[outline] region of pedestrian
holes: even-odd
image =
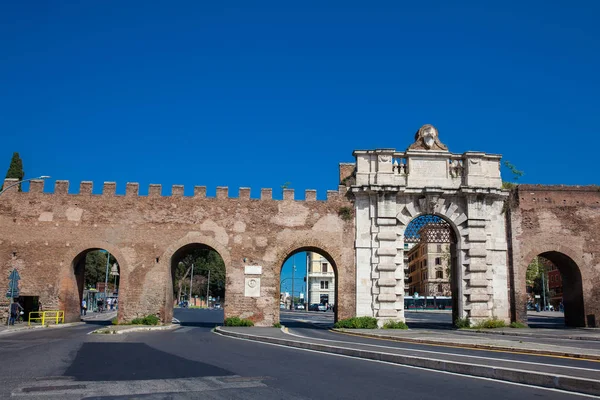
[[[17,318],[20,312],[22,312],[23,308],[16,300],[11,304],[10,309],[10,316],[9,323],[10,325],[14,325]]]
[[[101,298],[100,297],[97,301],[98,312],[103,312],[103,299]]]
[[[112,298],[107,298],[107,307],[111,312],[112,310],[113,305],[112,302]]]
[[[83,299],[81,303],[81,315],[85,316],[87,311],[87,303],[85,299]]]

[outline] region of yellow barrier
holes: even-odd
[[[48,323],[54,322],[55,324],[64,323],[64,311],[55,310],[46,311],[29,312],[28,325],[31,325],[32,322],[36,323],[36,320],[43,325],[45,325]]]

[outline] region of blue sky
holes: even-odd
[[[0,7],[0,127],[2,134],[0,169],[7,168],[13,151],[21,153],[27,177],[46,175],[71,181],[71,192],[77,192],[80,180],[93,180],[98,194],[104,181],[117,181],[117,192],[124,193],[126,182],[139,182],[142,195],[150,183],[161,183],[165,195],[173,184],[185,184],[185,194],[192,194],[194,185],[204,185],[212,196],[217,186],[228,186],[235,197],[238,187],[252,187],[251,197],[259,197],[260,187],[274,188],[275,198],[281,198],[281,185],[288,181],[301,200],[305,189],[317,189],[319,199],[325,198],[326,190],[337,188],[337,163],[353,161],[353,149],[394,148],[403,150],[412,143],[414,132],[426,122],[438,127],[441,140],[455,153],[473,150],[500,154],[526,173],[519,181],[526,183],[586,185],[597,184],[596,148],[600,144],[597,115],[600,104],[600,44],[599,3],[592,1],[463,2],[433,1],[344,1],[262,2],[52,1],[4,2]]]

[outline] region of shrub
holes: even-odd
[[[344,221],[351,221],[353,218],[353,212],[352,208],[345,206],[344,206],[339,209],[338,214]]]
[[[520,322],[512,322],[510,325],[511,328],[528,328],[528,326],[527,325]]]
[[[112,325],[119,325],[117,318],[116,317],[112,319],[111,322]]]
[[[457,319],[456,319],[454,324],[456,327],[457,328],[461,329],[465,328],[469,328],[471,324],[469,319],[467,318],[459,318]]]
[[[401,321],[397,321],[389,320],[390,321],[386,321],[383,326],[383,329],[408,329],[408,327],[405,322]]]
[[[335,323],[334,326],[335,328],[356,329],[377,329],[377,319],[373,317],[353,317],[347,319],[341,320]]]
[[[131,321],[132,326],[133,325],[158,325],[160,322],[159,318],[155,315],[148,315],[142,318],[136,318]]]
[[[238,317],[230,317],[225,319],[224,324],[226,326],[237,326],[250,327],[254,326],[254,324],[251,320],[247,319],[242,319]]]
[[[484,320],[478,323],[471,328],[480,329],[486,329],[501,328],[506,326],[505,322],[494,317],[495,318],[491,319]]]
[[[275,328],[281,328],[282,325],[278,322],[276,323],[274,323],[273,326]]]

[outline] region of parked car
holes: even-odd
[[[220,303],[216,303],[214,306],[215,309],[221,309],[221,305]]]
[[[318,311],[327,311],[327,306],[324,304],[318,304]]]
[[[309,311],[321,311],[320,306],[322,305],[317,303],[316,303],[309,305]]]
[[[188,302],[186,301],[182,301],[179,303],[179,307],[183,308],[187,308],[188,306]]]
[[[296,304],[295,308],[297,309],[295,310],[305,310],[305,305],[303,304]]]
[[[280,303],[280,308],[281,310],[285,310],[286,308],[285,304],[284,303]]]

